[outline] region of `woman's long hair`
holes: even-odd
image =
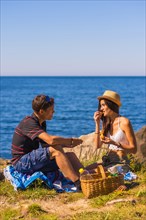
[[[106,105],[113,111],[118,114],[119,114],[119,106],[113,102],[109,100],[105,99],[101,99],[99,102],[98,110],[100,110],[101,105],[100,102],[102,100],[104,100]],[[107,135],[109,130],[110,130],[110,119],[106,117],[105,118],[102,114],[101,121],[102,119],[103,123],[102,131],[105,136]]]

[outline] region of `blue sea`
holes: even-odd
[[[133,126],[134,131],[138,131],[142,126],[146,125],[146,77],[71,77],[65,77],[0,77],[1,89],[0,100],[1,98],[0,107],[1,108],[0,115],[0,157],[10,159],[11,157],[11,142],[14,130],[20,120],[27,115],[32,114],[31,103],[33,98],[38,94],[46,94],[55,98],[55,112],[53,120],[47,122],[47,130],[49,134],[60,135],[60,136],[69,137],[73,136],[78,137],[93,132],[95,127],[93,117],[94,112],[97,110],[98,103],[97,96],[102,95],[105,90],[113,90],[118,92],[121,96],[122,106],[120,110],[120,114],[129,118]]]

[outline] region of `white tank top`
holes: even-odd
[[[124,144],[128,144],[128,141],[126,136],[122,129],[120,127],[120,116],[118,119],[118,128],[117,132],[113,135],[110,135],[109,131],[108,133],[108,137],[110,137],[110,139],[114,140],[116,142],[120,142],[122,144],[123,143]],[[108,146],[110,150],[124,150],[124,149],[111,144]]]

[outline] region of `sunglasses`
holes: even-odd
[[[44,101],[43,101],[42,105],[40,109],[43,109],[44,105],[47,101],[48,104],[51,100],[49,96],[46,96]]]

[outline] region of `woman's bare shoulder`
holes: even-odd
[[[131,124],[129,119],[123,116],[122,117],[121,115],[120,120],[121,125],[126,126],[126,125],[129,126]]]

